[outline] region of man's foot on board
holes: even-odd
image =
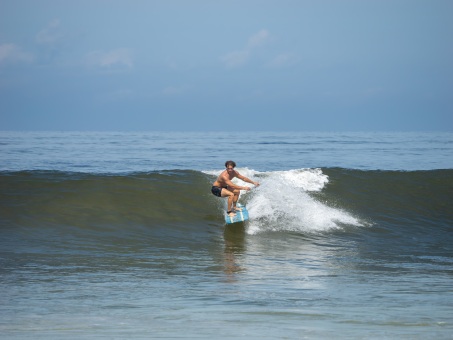
[[[234,207],[233,210],[238,211],[242,211],[243,210],[242,207]]]
[[[232,209],[231,211],[227,211],[227,215],[230,217],[232,217],[236,216],[236,214]]]

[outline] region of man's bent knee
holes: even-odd
[[[222,194],[221,192],[222,197],[229,197],[234,196],[234,193],[230,192],[231,191],[222,190]]]

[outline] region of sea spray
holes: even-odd
[[[349,213],[337,208],[330,207],[310,196],[309,192],[321,191],[328,182],[328,176],[322,173],[322,169],[299,169],[295,170],[260,173],[261,185],[248,195],[248,207],[251,218],[247,231],[250,235],[266,231],[284,231],[319,232],[339,228],[343,225],[363,226],[361,222]]]

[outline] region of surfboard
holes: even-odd
[[[234,216],[227,216],[229,215],[225,214],[225,221],[227,224],[231,224],[245,221],[249,219],[249,215],[247,210],[245,206],[238,203],[237,202],[237,207],[243,209],[240,211],[236,211],[236,215]]]

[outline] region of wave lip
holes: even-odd
[[[250,193],[247,204],[251,219],[247,231],[250,235],[267,231],[292,231],[316,233],[339,228],[343,225],[364,226],[361,221],[349,213],[341,209],[331,207],[311,197],[310,192],[320,192],[329,182],[329,178],[319,169],[298,169],[294,170],[270,172],[257,174],[261,179],[261,185]]]

